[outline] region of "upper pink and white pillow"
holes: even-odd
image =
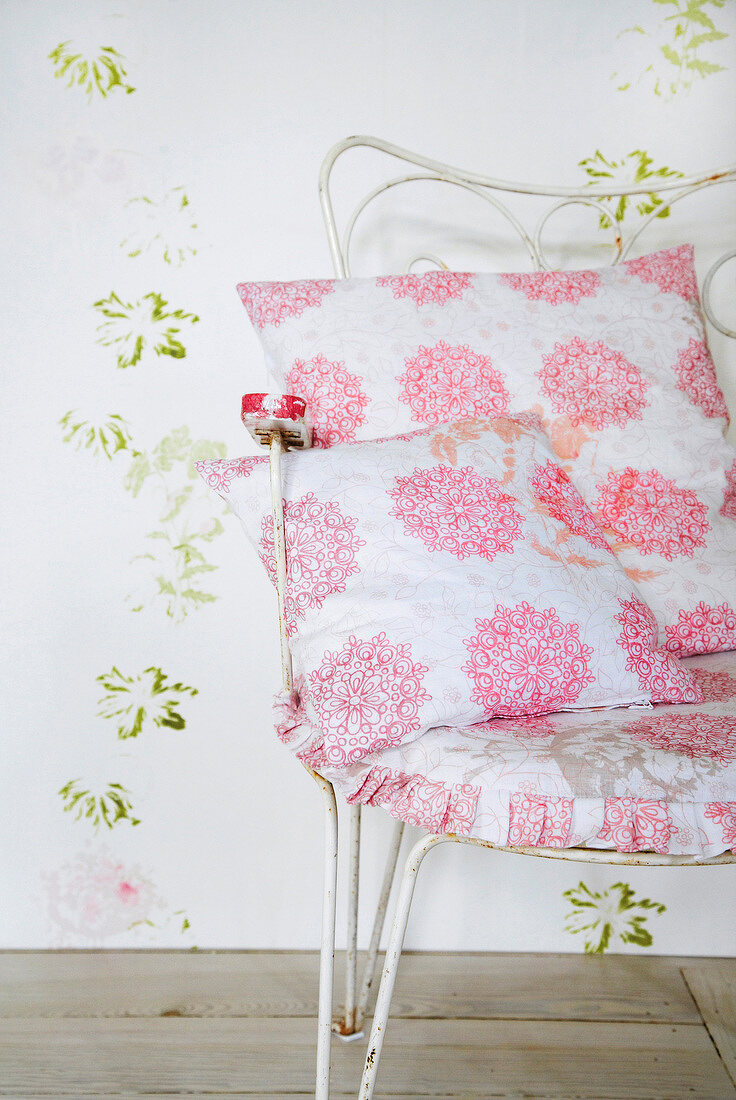
[[[618,556],[656,614],[662,644],[683,655],[736,647],[736,451],[723,438],[728,416],[706,343],[690,246],[685,245],[600,270],[502,275],[445,272],[363,279],[241,284],[238,289],[265,349],[270,385],[306,399],[318,446],[386,436],[467,417],[534,414]]]
[[[370,752],[413,739],[432,726],[476,723],[487,718],[661,701],[699,701],[699,688],[674,656],[656,647],[656,623],[615,559],[587,507],[562,470],[543,436],[514,420],[502,418],[457,423],[383,441],[286,454],[283,459],[284,512],[287,550],[286,620],[299,692],[292,704],[306,720],[303,744],[291,747],[313,766],[353,764]],[[197,463],[201,476],[235,511],[273,580],[276,574],[267,459],[211,460]]]

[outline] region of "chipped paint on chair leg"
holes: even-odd
[[[332,1022],[337,874],[338,862],[338,820],[336,799],[332,785],[316,773],[311,772],[323,793],[325,814],[324,829],[324,872],[321,951],[320,960],[316,1082],[315,1100],[329,1100]]]
[[[444,842],[452,841],[455,837],[431,835],[420,839],[411,850],[405,863],[397,906],[384,962],[384,967],[373,1020],[359,1096],[363,1100],[369,1100],[373,1097],[382,1048],[396,976],[418,872],[425,855],[433,848]]]
[[[391,843],[387,857],[383,880],[376,911],[371,938],[365,962],[362,983],[356,1011],[355,1025],[357,1033],[362,1035],[362,1028],[375,972],[375,966],[386,915],[389,898],[394,881],[397,862],[405,828],[404,821],[397,821],[394,826]]]
[[[349,890],[347,920],[346,985],[344,1015],[336,1017],[333,1023],[333,1031],[345,1041],[354,1040],[363,1036],[356,1031],[356,996],[357,948],[360,860],[361,822],[361,805],[357,804],[350,807],[348,884]]]

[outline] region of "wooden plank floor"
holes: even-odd
[[[721,1100],[736,1096],[736,960],[636,956],[407,954],[402,960],[379,1080],[378,1095],[398,1100],[422,1097],[483,1098],[689,1098]],[[100,1098],[249,1097],[253,1100],[310,1096],[313,1085],[318,957],[309,953],[149,952],[0,952],[0,1096],[22,1099],[49,1097]],[[336,1039],[333,1052],[333,1097],[356,1096],[365,1049],[362,1042],[345,1044]]]

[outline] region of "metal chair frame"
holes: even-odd
[[[684,198],[707,187],[736,182],[736,165],[696,176],[631,185],[604,184],[580,188],[544,186],[495,179],[437,162],[373,137],[357,136],[343,140],[332,148],[321,165],[319,191],[331,255],[338,279],[350,276],[350,250],[355,224],[370,202],[380,194],[405,183],[431,181],[460,187],[484,200],[511,225],[525,245],[535,270],[551,270],[540,240],[549,218],[558,210],[573,203],[592,207],[607,217],[613,233],[614,265],[624,259],[652,221]],[[360,1039],[390,895],[393,886],[404,829],[403,822],[396,822],[389,849],[360,989],[357,985],[357,949],[361,824],[361,806],[350,806],[345,1004],[343,1015],[333,1021],[332,1012],[338,860],[338,812],[334,789],[327,779],[307,768],[322,792],[324,809],[324,882],[320,969],[316,1087],[316,1100],[329,1099],[331,1041],[333,1032],[345,1039]],[[413,845],[405,861],[375,1009],[359,1096],[369,1100],[373,1095],[392,994],[418,872],[426,853],[446,842],[460,843],[543,858],[625,866],[710,866],[736,862],[736,853],[729,852],[707,860],[643,852],[630,854],[599,849],[503,847],[473,838],[426,834]],[[410,172],[387,180],[364,196],[352,212],[340,239],[334,213],[330,188],[332,166],[345,151],[358,146],[372,148],[415,167]],[[272,501],[283,686],[288,693],[292,686],[292,668],[284,614],[286,561],[280,457],[285,444],[279,431],[269,437]],[[649,194],[667,192],[667,200],[648,215],[626,241],[606,200],[614,197]],[[530,234],[498,195],[510,192],[549,198],[553,201]],[[701,294],[707,320],[721,333],[736,339],[736,331],[715,317],[711,301],[712,281],[721,266],[736,256],[736,248],[720,256],[707,272]],[[420,259],[445,267],[443,260],[425,252],[409,261],[407,271]]]

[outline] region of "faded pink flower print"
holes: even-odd
[[[654,748],[675,752],[693,759],[711,759],[725,765],[736,759],[736,717],[707,715],[698,713],[685,715],[671,714],[666,716],[642,718],[627,729],[634,739],[648,743]]]
[[[655,618],[649,607],[634,596],[631,600],[619,600],[622,610],[614,619],[623,627],[617,642],[627,653],[626,670],[636,673],[642,689],[650,694],[651,702],[690,703],[703,701],[702,694],[691,674],[665,650],[656,648],[658,630]]]
[[[610,547],[603,535],[591,512],[563,469],[549,460],[544,467],[536,464],[531,484],[533,489],[538,498],[546,507],[550,515],[566,525],[572,533],[583,538],[593,547],[610,551]]]
[[[469,466],[460,469],[439,465],[429,469],[416,468],[409,476],[395,478],[395,488],[389,492],[395,504],[390,514],[402,521],[406,534],[420,539],[430,551],[447,551],[462,560],[475,554],[491,562],[499,552],[511,552],[515,541],[522,537],[521,518],[515,508],[515,499],[504,493],[495,479],[480,476]]]
[[[723,504],[719,513],[727,518],[736,520],[736,460],[726,474],[726,487]]]
[[[669,561],[678,556],[693,557],[695,548],[705,545],[704,535],[711,528],[706,518],[707,509],[691,490],[682,489],[655,469],[642,471],[628,467],[622,471],[614,471],[609,474],[607,481],[598,487],[600,494],[596,509],[600,524],[637,548],[643,554],[657,554]]]
[[[422,775],[411,775],[379,766],[371,768],[362,781],[360,787],[347,798],[348,803],[358,803],[374,806],[384,806],[394,817],[437,834],[454,833],[467,836],[474,821],[479,792],[479,788],[469,784],[449,784],[439,781],[430,780]]]
[[[297,620],[303,619],[309,609],[320,608],[329,594],[345,592],[347,578],[359,571],[356,554],[366,543],[354,533],[359,520],[342,514],[337,502],[320,502],[311,492],[296,500],[284,502],[284,519],[286,542],[287,574],[285,604],[287,633],[292,636],[297,632]],[[261,525],[260,555],[274,586],[276,582],[276,567],[272,515],[265,515]]]
[[[279,326],[286,318],[297,318],[307,309],[320,306],[324,297],[335,291],[335,279],[328,280],[302,280],[285,283],[273,282],[238,284],[237,289],[254,327],[262,329],[267,325]]]
[[[49,917],[62,943],[100,944],[109,939],[126,933],[134,923],[156,917],[165,904],[159,896],[151,880],[137,867],[127,866],[105,849],[85,850],[55,871],[44,876]]]
[[[572,820],[573,800],[561,798],[546,799],[520,790],[511,796],[509,808],[510,813],[507,844],[516,847],[563,847],[567,844]]]
[[[623,262],[622,267],[646,283],[655,283],[663,292],[676,294],[689,301],[698,299],[698,292],[693,260],[693,250],[691,245],[683,245],[635,259]]]
[[[728,412],[725,400],[718,384],[712,359],[704,341],[691,337],[687,347],[679,352],[675,369],[680,390],[687,394],[691,401],[702,410],[706,417],[713,418],[721,417],[728,420]]]
[[[429,425],[434,425],[470,418],[501,415],[507,411],[509,398],[502,375],[492,367],[491,360],[486,356],[476,352],[467,345],[451,347],[441,340],[434,348],[420,346],[416,355],[405,359],[405,373],[397,378],[401,388],[400,401],[409,406],[414,419]]]
[[[594,297],[601,284],[600,276],[595,271],[549,272],[539,272],[516,274],[501,274],[499,280],[515,290],[522,291],[529,300],[542,300],[554,305],[561,303],[577,304],[583,297]]]
[[[376,281],[378,286],[391,288],[395,299],[411,298],[418,307],[431,303],[441,306],[451,299],[460,299],[464,290],[472,286],[472,276],[464,273],[457,273],[441,270],[433,270],[420,275],[410,274],[398,276],[378,277]]]
[[[595,680],[588,664],[594,650],[580,641],[578,623],[563,624],[554,609],[537,610],[525,601],[515,607],[497,606],[492,618],[475,620],[479,634],[465,641],[470,653],[469,662],[462,667],[473,683],[472,699],[484,708],[487,717],[529,715],[558,710],[577,699],[585,687]]]
[[[309,361],[296,359],[286,376],[286,385],[307,402],[307,417],[314,427],[314,445],[325,447],[344,442],[354,442],[356,430],[364,423],[368,399],[362,388],[359,376],[346,370],[343,362],[328,362],[324,356],[319,354]]]
[[[371,751],[397,744],[420,729],[419,707],[432,698],[421,685],[428,668],[413,661],[409,643],[393,644],[381,633],[368,642],[351,636],[339,652],[326,652],[321,666],[309,675],[309,696],[318,715],[324,738],[324,758],[332,765],[353,764]]]
[[[677,625],[665,627],[666,640],[665,645],[666,649],[683,657],[731,649],[736,649],[736,612],[727,602],[714,608],[701,601],[693,611],[679,611]]]
[[[722,826],[723,830],[723,842],[728,848],[736,849],[736,802],[714,802],[706,804],[705,817]]]
[[[640,420],[647,400],[648,383],[642,376],[638,368],[626,360],[622,353],[599,341],[586,341],[576,336],[568,344],[556,343],[553,352],[542,356],[544,366],[538,371],[543,393],[550,401],[555,412],[565,414],[574,426],[587,425],[599,430],[610,426],[623,427],[632,420]]]
[[[655,800],[640,800],[624,797],[605,799],[604,822],[598,835],[599,839],[612,843],[617,851],[630,852],[650,850],[662,854],[667,853],[673,829],[673,822],[668,810],[666,802]]]
[[[249,476],[257,465],[267,460],[266,458],[256,457],[242,457],[235,459],[215,459],[196,461],[194,465],[200,475],[209,487],[221,494],[227,494],[230,490],[230,484],[233,478],[244,478]]]

